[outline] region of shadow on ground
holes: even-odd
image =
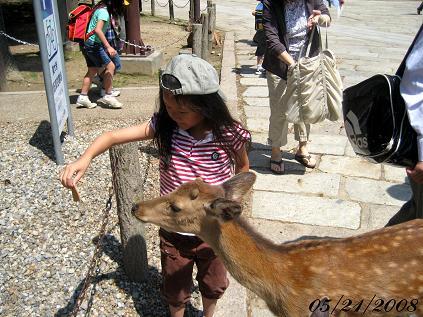
[[[54,148],[52,136],[51,126],[50,122],[44,120],[40,122],[40,123],[37,129],[29,141],[30,145],[35,147],[43,152],[50,160],[54,161],[56,160],[54,152]]]

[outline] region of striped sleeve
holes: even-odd
[[[227,142],[228,142],[235,152],[241,149],[245,144],[250,142],[251,140],[251,135],[249,131],[243,128],[241,124],[237,123],[232,129],[228,130],[225,134],[227,138]]]

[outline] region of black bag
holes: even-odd
[[[411,126],[409,120],[405,104],[399,89],[400,81],[400,77],[396,75],[384,75],[378,74],[354,86],[345,89],[343,95],[343,109],[345,128],[347,136],[356,154],[376,163],[387,163],[395,165],[414,167],[417,161],[417,134]]]
[[[343,111],[346,134],[356,154],[376,163],[385,163],[409,167],[414,167],[418,160],[417,134],[410,124],[405,103],[400,93],[400,83],[405,67],[406,60],[423,28],[422,25],[395,75],[376,75],[354,86],[345,89],[343,93]]]

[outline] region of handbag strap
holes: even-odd
[[[322,43],[320,27],[317,25],[315,25],[312,30],[311,35],[307,46],[306,55],[304,56],[308,57],[310,57],[309,56],[314,35],[317,29],[318,34],[319,38],[319,52],[323,51],[322,50]],[[328,26],[327,25],[327,21],[325,21],[326,26],[325,35],[325,48],[327,51],[328,47],[328,34],[327,30]],[[302,52],[302,48],[300,54],[301,57]]]

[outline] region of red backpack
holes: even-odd
[[[92,15],[97,8],[104,7],[102,6],[96,6],[92,7],[85,4],[81,4],[76,8],[69,13],[69,16],[67,28],[67,34],[70,41],[82,43],[95,33],[94,28],[91,32],[87,33],[87,31]]]

